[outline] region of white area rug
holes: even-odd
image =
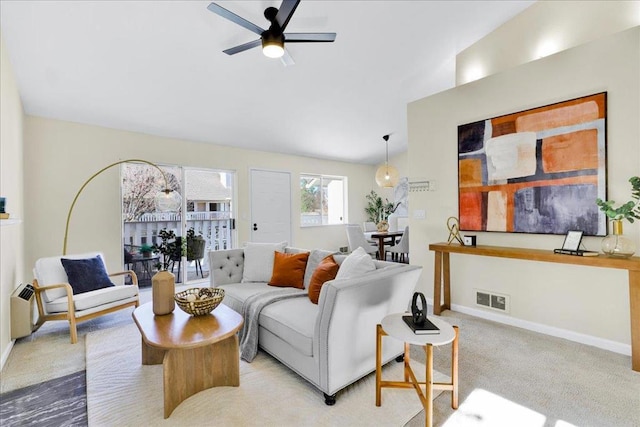
[[[158,425],[195,426],[216,425],[225,426],[402,426],[423,409],[413,389],[382,389],[382,407],[375,407],[375,374],[371,374],[338,393],[335,406],[326,406],[321,392],[267,354],[260,352],[251,364],[240,361],[240,387],[217,387],[200,392],[181,403],[167,420],[163,419],[163,392],[162,365],[141,366],[141,338],[135,325],[109,329],[88,334],[86,340],[87,380],[87,404],[89,427]],[[391,362],[383,368],[383,380],[402,380],[402,363]],[[424,365],[412,361],[412,366],[418,377],[424,374]],[[436,372],[434,382],[447,381],[449,377]]]

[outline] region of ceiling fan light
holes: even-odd
[[[281,58],[284,54],[284,39],[283,37],[264,35],[262,39],[262,46],[264,55],[270,58]]]

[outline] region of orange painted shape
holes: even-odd
[[[545,173],[562,172],[589,169],[597,169],[598,165],[598,139],[597,130],[591,129],[545,138],[542,143],[542,155],[543,169]]]
[[[466,192],[460,194],[459,203],[460,209],[460,216],[459,220],[461,229],[470,231],[475,230],[482,231],[482,193],[478,192]]]
[[[482,163],[480,159],[464,159],[459,161],[459,183],[460,187],[478,186],[482,184]]]
[[[515,120],[503,121],[499,121],[498,119],[494,119],[490,122],[492,123],[492,137],[496,137],[507,134],[515,133],[516,131],[515,124]]]
[[[543,130],[578,124],[595,120],[599,118],[598,104],[592,100],[582,103],[524,115],[516,119],[516,132],[529,132],[527,131],[537,132]]]
[[[492,191],[488,193],[487,214],[487,231],[507,231],[507,213],[508,205],[507,207],[508,198],[506,193],[502,191]]]
[[[517,131],[514,123],[521,117],[555,110],[563,108],[588,103],[595,103],[597,110],[597,118],[604,118],[606,113],[606,98],[605,93],[602,93],[562,102],[515,113],[505,115],[490,119],[495,137],[507,133],[513,133]],[[510,126],[513,130],[509,131]]]

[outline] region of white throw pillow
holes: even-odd
[[[273,272],[274,260],[274,252],[284,252],[287,242],[279,243],[246,243],[244,249],[244,265],[242,282],[269,282]]]
[[[341,264],[337,274],[336,279],[341,279],[357,277],[368,272],[376,270],[375,264],[371,256],[361,247],[359,247],[345,258]]]

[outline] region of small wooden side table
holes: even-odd
[[[416,335],[401,318],[408,313],[399,313],[386,316],[377,326],[376,337],[376,406],[381,406],[381,391],[382,387],[395,388],[414,388],[418,395],[425,410],[425,426],[431,427],[433,420],[433,390],[446,390],[451,392],[451,405],[453,409],[458,409],[458,327],[450,325],[440,318],[428,316],[429,320],[440,329],[440,333],[436,334]],[[382,357],[382,337],[387,335],[404,342],[404,381],[382,381],[381,361]],[[433,346],[445,345],[452,342],[451,383],[433,383]],[[422,346],[425,350],[426,356],[426,369],[425,382],[418,381],[410,365],[410,344]],[[425,387],[424,394],[421,385]]]
[[[191,316],[177,307],[171,314],[159,316],[153,314],[151,301],[136,308],[133,313],[133,318],[140,331],[142,338],[142,365],[163,364],[164,412],[164,418],[168,418],[173,411],[182,401],[203,390],[218,386],[240,386],[239,363],[239,352],[237,332],[243,324],[242,316],[221,303],[211,314],[200,316]]]

